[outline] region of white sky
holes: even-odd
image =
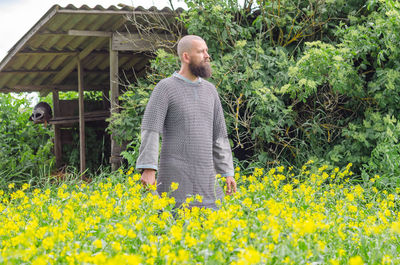
[[[170,5],[168,0],[0,0],[0,60],[1,62],[10,49],[19,41],[50,8],[55,4],[57,4],[64,7],[70,4],[80,7],[85,4],[92,8],[98,4],[107,9],[111,4],[116,6],[120,3],[136,7],[141,6],[148,8],[152,6],[155,6],[160,9]],[[183,7],[187,7],[182,0],[172,0],[174,8]]]

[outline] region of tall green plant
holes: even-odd
[[[246,160],[259,161],[263,164],[288,162],[300,166],[312,156],[325,160],[335,160],[339,156],[350,161],[339,161],[344,164],[352,162],[351,156],[342,156],[338,150],[351,151],[353,157],[370,157],[373,148],[367,148],[348,140],[351,124],[360,124],[365,117],[368,107],[388,115],[390,109],[396,109],[397,96],[396,91],[398,75],[395,60],[397,55],[389,56],[389,52],[396,48],[389,40],[397,40],[397,36],[390,35],[397,30],[396,2],[354,0],[350,1],[279,1],[185,0],[189,9],[181,14],[178,19],[185,25],[187,33],[199,35],[206,40],[212,60],[213,76],[211,80],[216,86],[221,96],[233,149],[237,158]],[[110,130],[117,133],[120,141],[137,141],[139,137],[140,119],[152,89],[161,78],[169,75],[179,67],[177,56],[160,51],[152,62],[148,77],[132,85],[133,89],[122,97],[124,109],[121,113],[111,118]],[[380,35],[374,34],[373,29],[379,29]],[[359,163],[366,163],[367,159],[358,159]],[[368,42],[371,47],[363,47]],[[379,56],[381,49],[386,50]]]
[[[51,140],[52,134],[50,127],[45,128],[42,124],[34,124],[28,120],[32,112],[29,100],[23,97],[22,98],[16,97],[10,94],[0,94],[0,186],[4,186],[11,182],[18,183],[28,183],[33,182],[44,175],[49,173],[54,162],[52,154],[52,144]]]
[[[374,171],[386,176],[391,182],[398,178],[398,173],[396,161],[398,157],[397,144],[399,136],[397,122],[400,116],[400,74],[399,62],[400,56],[400,37],[395,33],[400,31],[400,21],[399,17],[400,7],[399,1],[369,1],[367,7],[369,13],[359,18],[349,16],[349,23],[339,23],[336,33],[338,44],[333,44],[318,42],[310,43],[304,53],[289,70],[290,82],[282,87],[282,91],[290,94],[297,100],[305,103],[297,106],[309,106],[307,110],[309,114],[302,124],[310,124],[303,129],[309,130],[307,144],[311,149],[317,142],[322,143],[320,135],[328,135],[327,139],[331,139],[330,144],[322,144],[324,152],[320,152],[323,158],[338,163],[346,164],[351,161],[357,167],[364,167],[364,174]],[[329,113],[335,114],[330,120],[325,119]],[[319,112],[323,112],[324,119],[320,119]],[[329,136],[335,130],[335,139]],[[310,139],[317,139],[314,144]],[[315,99],[323,99],[322,103]],[[313,109],[315,105],[320,106]]]

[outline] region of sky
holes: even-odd
[[[0,61],[2,61],[8,52],[34,25],[53,5],[57,4],[63,7],[72,4],[79,7],[85,4],[91,8],[92,8],[99,4],[106,8],[112,5],[116,6],[120,3],[136,7],[141,6],[148,8],[152,6],[156,6],[159,9],[170,5],[168,0],[0,0]],[[174,8],[182,7],[186,7],[183,0],[173,0]]]

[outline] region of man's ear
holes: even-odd
[[[190,61],[190,57],[188,53],[187,52],[183,52],[182,55],[182,61],[188,64]]]

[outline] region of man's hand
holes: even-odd
[[[155,183],[156,177],[155,179],[156,170],[152,169],[144,169],[144,170],[141,175],[141,179],[140,179],[142,184],[146,186],[154,185]]]
[[[227,178],[226,176],[226,181],[227,187],[226,194],[229,195],[233,195],[231,194],[236,193],[237,189],[236,182],[234,178],[232,177],[234,176],[228,176]]]

